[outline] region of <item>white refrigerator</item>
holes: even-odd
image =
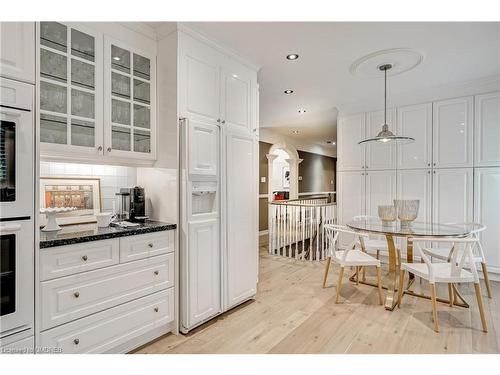
[[[258,142],[255,135],[249,132],[235,131],[218,122],[218,125],[193,117],[180,119],[180,169],[180,204],[179,237],[180,259],[180,331],[185,333],[218,315],[254,297],[256,293],[258,273]]]

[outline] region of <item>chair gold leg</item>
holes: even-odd
[[[359,277],[360,267],[358,266],[356,266],[356,285],[359,285]]]
[[[380,250],[377,250],[376,253],[376,259],[379,260],[380,256]]]
[[[488,298],[492,298],[491,288],[490,285],[488,273],[486,263],[483,262],[481,263],[483,275],[484,276],[484,280],[487,291]]]
[[[482,299],[480,288],[480,284],[475,282],[474,287],[475,285],[475,291],[479,309],[480,313],[480,316],[483,329],[484,332],[487,332],[487,326],[485,317],[484,313],[484,309]]]
[[[398,299],[397,303],[399,309],[400,307],[403,293],[404,285],[404,280],[405,270],[401,269],[400,272],[400,276],[398,290]]]
[[[344,267],[341,267],[339,273],[339,275],[336,290],[336,299],[335,303],[338,303],[339,298],[340,294],[342,281],[344,272]]]
[[[361,267],[362,271],[362,281],[365,282],[366,282],[366,276],[365,267],[363,267],[365,266]]]
[[[381,305],[383,305],[382,286],[381,277],[381,267],[377,267],[377,283],[378,287],[379,303]]]
[[[326,283],[328,275],[331,262],[331,257],[327,257],[326,262],[324,277],[323,282],[323,288],[327,287],[326,286]]]
[[[437,313],[436,294],[436,289],[435,284],[430,284],[431,292],[432,309],[432,313],[434,324],[434,328],[435,332],[439,332],[438,318]]]
[[[449,306],[452,307],[453,307],[453,299],[454,297],[452,285],[451,283],[448,283],[448,287],[449,301]]]

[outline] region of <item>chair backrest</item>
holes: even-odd
[[[472,237],[478,239],[477,243],[473,246],[472,245],[472,249],[473,255],[478,255],[484,260],[485,258],[482,246],[479,240],[479,236],[478,234],[486,229],[486,226],[482,224],[474,222],[464,222],[462,223],[445,223],[445,225],[449,225],[464,226],[472,228],[470,231]],[[476,251],[480,253],[478,254],[476,252]]]
[[[411,238],[408,240],[413,242],[414,246],[418,251],[420,256],[424,261],[428,268],[429,274],[429,281],[434,283],[434,277],[433,268],[437,265],[432,263],[427,254],[422,250],[421,243],[425,247],[425,242],[433,242],[443,244],[449,244],[450,248],[454,248],[450,261],[452,271],[450,276],[459,276],[463,268],[468,268],[472,272],[475,282],[479,282],[479,277],[475,266],[473,262],[473,257],[472,248],[478,243],[478,239],[474,237],[460,238],[425,237],[419,237],[417,238]],[[462,252],[457,248],[463,247]]]
[[[363,234],[352,230],[346,226],[330,224],[326,224],[324,227],[327,238],[327,244],[330,257],[334,257],[340,259],[345,260],[347,253],[358,245],[359,245],[359,239]],[[340,234],[348,234],[354,236],[354,240],[344,249],[342,249],[343,253],[342,257],[339,256],[337,252],[339,251],[338,246],[339,238]]]

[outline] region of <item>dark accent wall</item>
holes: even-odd
[[[336,165],[336,158],[302,151],[298,151],[299,157],[304,160],[299,164],[299,193],[316,192],[335,191],[335,178],[336,173],[335,169]]]
[[[299,180],[299,193],[316,192],[331,191],[335,191],[336,177],[336,158],[321,155],[302,151],[298,151],[299,157],[304,160],[299,164],[299,176],[302,176],[302,180]],[[267,194],[269,178],[268,173],[268,161],[266,156],[273,144],[263,142],[259,142],[259,194]],[[259,199],[259,231],[266,230],[268,225],[267,208],[267,197]],[[262,177],[266,177],[266,183],[260,182]]]

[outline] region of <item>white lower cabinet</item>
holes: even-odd
[[[5,345],[0,345],[0,354],[32,354],[34,351],[34,336],[30,336],[25,338],[9,343]]]
[[[456,169],[441,169],[433,170],[432,181],[433,179],[432,206],[433,204],[432,222],[437,223],[462,223],[472,221],[473,211],[473,168],[458,168]]]
[[[429,222],[431,219],[431,210],[432,174],[432,170],[417,169],[413,170],[402,170],[397,172],[397,195],[398,199],[419,199],[419,211],[416,221],[425,222]]]
[[[474,180],[474,221],[482,224],[486,226],[486,230],[480,233],[480,239],[485,255],[489,270],[500,274],[500,251],[499,253],[500,236],[500,167],[489,167],[487,168],[476,168]]]
[[[187,314],[187,319],[189,326],[193,326],[216,315],[221,311],[220,278],[220,262],[219,231],[217,219],[198,222],[193,222],[188,224],[189,230],[189,247],[186,261],[188,262],[187,289],[189,304]]]
[[[45,347],[55,347],[60,348],[63,354],[80,353],[105,353],[122,344],[149,331],[167,324],[174,320],[174,289],[170,288],[133,301],[49,330],[42,333],[40,337],[40,346]]]
[[[39,346],[57,348],[63,353],[96,353],[128,351],[161,335],[173,331],[177,332],[175,310],[175,230],[169,230],[130,236],[40,249],[40,271],[38,320],[41,331],[38,342]]]
[[[70,276],[41,283],[40,294],[42,303],[41,310],[42,317],[41,321],[42,329],[46,329],[89,315],[142,296],[151,293],[173,286],[174,278],[174,257],[172,253],[131,263],[122,264],[88,272],[78,275]]]

